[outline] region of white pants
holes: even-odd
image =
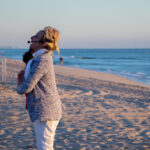
[[[53,146],[54,142],[55,131],[59,122],[60,121],[49,121],[41,122],[38,120],[34,122],[34,127],[36,139],[37,149],[40,150],[54,150]]]

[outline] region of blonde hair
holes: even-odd
[[[45,48],[52,51],[57,50],[59,55],[59,50],[58,41],[60,36],[59,31],[54,28],[50,26],[47,27],[45,27],[44,30],[44,35],[42,40],[43,46],[43,48]]]

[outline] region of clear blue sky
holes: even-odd
[[[30,36],[46,26],[51,25],[59,30],[61,34],[61,38],[59,42],[61,48],[150,48],[150,0],[0,0],[0,47],[10,46],[20,48],[27,48],[28,46],[26,43],[27,40],[30,40]]]

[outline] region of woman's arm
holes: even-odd
[[[25,80],[19,85],[18,85],[17,89],[17,93],[19,94],[23,94],[31,92],[34,88],[35,86],[41,78],[47,71],[47,69],[46,69],[48,64],[46,60],[45,62],[45,60],[41,58],[38,58],[34,60],[33,61],[31,64],[30,69],[30,73],[26,80]]]

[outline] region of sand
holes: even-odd
[[[57,86],[62,101],[65,106],[65,110],[56,132],[55,141],[55,149],[58,150],[150,150],[150,87],[127,79],[119,76],[86,70],[72,68],[61,66],[55,66]],[[35,150],[36,148],[34,136],[33,126],[29,119],[28,113],[25,109],[25,97],[17,94],[16,91],[16,79],[17,73],[25,67],[21,61],[7,59],[7,83],[5,89],[1,87],[0,88],[0,149],[5,150],[20,150],[29,149]]]

